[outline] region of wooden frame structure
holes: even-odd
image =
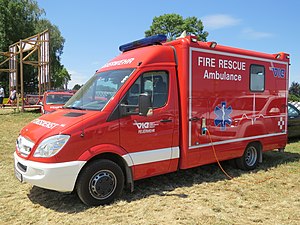
[[[31,65],[38,68],[38,94],[41,95],[45,91],[50,89],[50,42],[50,35],[48,29],[42,32],[35,35],[19,41],[9,46],[9,52],[0,52],[0,54],[7,58],[2,62],[0,63],[0,67],[9,61],[9,69],[0,69],[0,72],[9,72],[9,91],[15,90],[19,93],[22,100],[22,110],[23,112],[25,107],[24,94],[24,80],[23,65],[26,64]],[[38,61],[30,61],[28,58],[36,52],[38,53]],[[19,72],[18,69],[18,62],[19,64]],[[20,91],[18,90],[20,85]]]

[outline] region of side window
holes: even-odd
[[[137,106],[129,110],[131,111],[135,111],[137,110],[138,102],[139,95],[142,93],[147,93],[151,96],[153,107],[154,108],[158,108],[162,107],[166,104],[168,97],[169,80],[169,76],[167,72],[165,71],[150,71],[152,72],[147,72],[141,75],[132,86],[127,93],[123,101],[126,105]]]
[[[263,92],[265,89],[265,70],[264,66],[258,65],[251,65],[250,68],[250,90],[254,92]]]

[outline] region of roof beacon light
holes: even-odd
[[[148,37],[138,40],[120,46],[119,49],[120,51],[124,52],[138,48],[152,45],[157,44],[161,44],[161,43],[166,41],[167,40],[167,36],[165,35],[159,34],[161,35],[156,35]]]

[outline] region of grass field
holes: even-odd
[[[264,153],[264,162],[255,170],[251,172],[244,172],[234,168],[227,162],[222,163],[226,171],[235,178],[228,181],[216,164],[209,165],[139,181],[135,183],[135,190],[132,194],[125,190],[121,199],[110,205],[97,207],[88,207],[82,204],[74,194],[65,194],[34,187],[28,184],[22,184],[14,177],[13,154],[15,147],[15,141],[21,128],[27,123],[39,115],[38,113],[14,113],[8,110],[0,110],[1,127],[0,132],[0,224],[112,224],[273,224],[300,224],[300,142],[295,141],[287,146],[286,152],[282,153],[276,151]]]

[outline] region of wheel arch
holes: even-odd
[[[77,177],[75,187],[76,189],[77,182],[82,170],[90,163],[93,161],[101,159],[106,159],[111,161],[119,165],[123,172],[125,179],[126,185],[131,191],[131,193],[134,189],[133,173],[133,169],[122,156],[126,155],[127,153],[126,151],[118,146],[105,144],[107,145],[105,145],[97,146],[92,148],[84,153],[80,156],[79,160],[83,160],[87,162],[85,164],[82,168]]]
[[[122,170],[125,177],[126,185],[132,192],[134,190],[134,186],[133,175],[132,167],[129,167],[126,161],[120,155],[110,152],[106,152],[95,156],[88,161],[87,163],[88,163],[95,160],[101,159],[105,159],[110,160],[114,162],[120,166]]]

